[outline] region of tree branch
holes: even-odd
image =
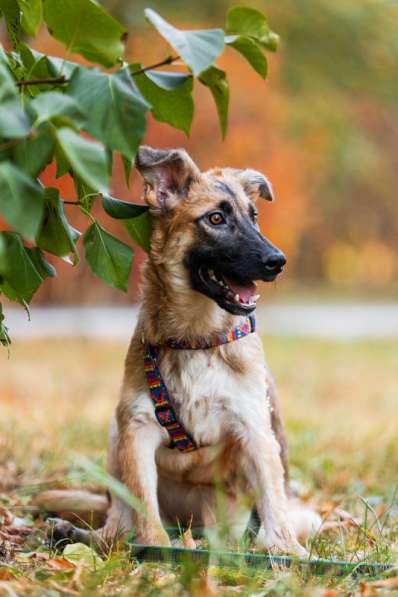
[[[64,85],[69,83],[69,79],[67,79],[63,76],[56,78],[39,79],[25,80],[21,80],[16,82],[16,87],[23,87],[37,85]],[[141,68],[136,71],[132,72],[131,75],[134,76],[144,73],[149,70],[153,70],[162,66],[168,65],[180,59],[180,56],[169,56],[165,59],[157,63]]]
[[[131,73],[132,76],[135,76],[146,72],[146,71],[155,69],[172,63],[180,59],[179,55],[175,56],[169,56],[165,59],[164,60],[159,62],[152,65],[147,66],[140,69]]]
[[[41,79],[25,80],[21,80],[16,82],[16,86],[21,87],[35,85],[61,85],[65,84],[70,81],[63,76],[56,78]]]

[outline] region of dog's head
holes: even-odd
[[[250,314],[255,308],[256,280],[273,281],[282,271],[286,261],[282,252],[260,233],[257,223],[256,199],[273,200],[272,188],[266,177],[257,171],[226,168],[202,172],[183,149],[157,150],[142,146],[137,157],[137,166],[144,179],[145,185],[144,197],[150,208],[153,218],[153,228],[151,257],[156,264],[172,268],[174,280],[178,280],[178,287],[197,291],[215,301],[221,308],[235,315]]]

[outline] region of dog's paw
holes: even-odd
[[[256,540],[256,548],[262,550],[274,555],[291,555],[302,558],[307,558],[309,555],[307,551],[297,540],[294,533],[289,529],[271,529],[267,532],[262,525],[261,527]]]
[[[52,547],[57,548],[62,548],[66,545],[72,543],[78,542],[77,533],[78,529],[70,522],[59,518],[48,518],[47,521],[49,525],[47,532],[47,539]]]
[[[142,545],[146,545],[167,547],[171,547],[171,542],[169,537],[166,531],[162,528],[158,528],[154,529],[146,529],[136,536],[135,543]]]
[[[294,530],[296,535],[300,541],[304,543],[320,529],[322,522],[320,515],[313,510],[307,507],[305,507],[297,501],[292,501],[289,505],[288,517],[291,525]]]

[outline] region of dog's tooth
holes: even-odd
[[[240,298],[239,294],[237,294],[234,296],[234,300],[239,303],[240,303]]]
[[[217,279],[214,273],[214,270],[208,270],[208,274],[210,279],[216,282],[217,282]]]

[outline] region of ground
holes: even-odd
[[[47,487],[67,487],[80,484],[96,489],[99,485],[78,475],[77,455],[83,455],[100,464],[104,463],[108,420],[116,403],[126,348],[122,343],[76,340],[53,340],[49,341],[21,341],[12,347],[9,360],[5,350],[0,355],[0,589],[0,595],[74,595],[189,594],[210,596],[240,593],[244,595],[379,595],[394,587],[398,594],[397,572],[390,572],[379,587],[373,580],[347,577],[312,577],[306,572],[277,570],[252,574],[245,568],[237,572],[213,567],[207,574],[184,567],[172,569],[165,565],[138,565],[119,553],[102,562],[85,561],[81,556],[66,558],[51,552],[42,542],[42,524],[29,509],[30,496]],[[356,561],[398,562],[398,502],[396,498],[398,459],[397,377],[398,341],[321,341],[272,337],[264,339],[267,356],[278,383],[288,428],[292,477],[304,500],[312,502],[325,518],[326,531],[318,534],[310,548],[314,556]],[[32,522],[36,533],[27,535]]]

